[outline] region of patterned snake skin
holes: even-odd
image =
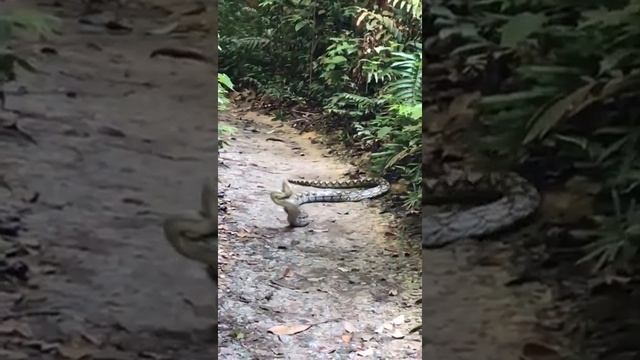
[[[378,197],[386,193],[390,187],[389,183],[383,178],[362,178],[364,179],[337,181],[327,181],[296,179],[292,179],[283,182],[282,192],[271,192],[270,196],[273,202],[283,207],[288,216],[288,221],[291,227],[300,227],[307,226],[310,222],[307,215],[300,207],[302,204],[320,202],[357,202],[366,199]],[[306,186],[331,190],[319,190],[294,194],[289,183]],[[366,188],[367,189],[353,190],[333,190],[337,189]]]
[[[483,236],[503,229],[531,215],[537,208],[540,202],[540,197],[537,189],[526,180],[514,173],[492,173],[473,176],[467,173],[461,172],[455,176],[446,179],[424,180],[425,200],[429,195],[438,198],[445,198],[461,190],[472,192],[498,193],[501,197],[496,201],[461,211],[454,211],[429,215],[423,213],[422,224],[422,248],[436,248],[444,246],[457,240],[472,237]]]
[[[165,237],[177,253],[189,259],[199,262],[208,266],[208,271],[213,273],[217,272],[217,248],[218,238],[217,225],[216,200],[215,184],[212,179],[206,179],[202,187],[200,209],[196,212],[173,215],[166,218],[163,223],[163,228]],[[214,280],[217,282],[217,276]]]

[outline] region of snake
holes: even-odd
[[[282,206],[287,215],[287,220],[290,227],[303,227],[309,225],[310,221],[308,214],[299,206],[307,203],[330,202],[356,202],[381,196],[388,192],[390,188],[389,182],[383,178],[362,178],[360,179],[325,181],[321,180],[289,179],[282,182],[282,191],[275,191],[270,193],[271,200],[277,205]],[[313,187],[323,190],[308,191],[294,194],[290,184]],[[345,190],[343,189],[366,188],[357,190]]]
[[[528,181],[516,173],[486,173],[474,174],[463,171],[450,173],[446,178],[442,177],[423,181],[425,200],[428,196],[444,199],[457,192],[486,193],[497,194],[498,200],[460,211],[452,211],[427,215],[423,213],[421,228],[422,234],[422,247],[426,249],[440,248],[461,239],[478,237],[488,235],[504,229],[528,217],[534,213],[540,204],[540,196],[536,188]]]
[[[216,206],[215,185],[211,179],[206,179],[202,187],[200,210],[195,213],[186,213],[168,216],[163,222],[164,236],[176,252],[184,257],[202,264],[206,265],[209,276],[217,282],[217,276],[213,276],[217,271],[217,248],[218,240],[217,221]]]

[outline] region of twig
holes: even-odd
[[[282,142],[286,142],[283,140],[278,138],[272,137],[270,137],[265,140],[267,141],[271,141]]]

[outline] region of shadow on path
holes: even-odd
[[[201,267],[177,255],[163,238],[160,223],[165,215],[197,208],[201,180],[215,172],[214,71],[211,65],[189,60],[148,56],[157,48],[171,46],[213,50],[212,36],[202,33],[183,33],[181,39],[165,35],[149,36],[144,32],[166,25],[167,14],[151,7],[127,7],[123,13],[131,22],[131,32],[112,33],[103,26],[79,24],[80,4],[65,1],[62,8],[39,5],[41,10],[63,18],[62,34],[49,43],[18,43],[18,52],[31,60],[41,73],[20,75],[18,82],[7,85],[7,110],[0,113],[4,125],[14,122],[37,142],[33,144],[14,134],[0,133],[0,172],[15,191],[2,194],[3,209],[20,217],[20,234],[7,239],[31,250],[25,256],[9,258],[9,262],[22,261],[30,268],[28,286],[4,286],[0,291],[0,307],[12,317],[1,324],[0,339],[6,347],[0,358],[59,358],[80,358],[83,353],[93,358],[124,359],[210,359],[215,356],[212,299],[216,291]],[[21,1],[20,6],[29,6],[29,2]]]

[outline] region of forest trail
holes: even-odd
[[[558,339],[540,331],[539,311],[551,305],[552,300],[550,288],[535,281],[518,284],[518,280],[525,279],[517,275],[511,264],[512,246],[507,243],[514,240],[520,233],[511,235],[503,244],[499,239],[491,238],[480,244],[475,240],[464,241],[441,249],[424,251],[423,256],[424,268],[423,286],[424,290],[423,307],[425,323],[423,327],[423,354],[425,359],[468,360],[523,359],[532,360],[561,360],[553,352]]]
[[[167,47],[192,47],[207,52],[214,51],[212,34],[195,31],[149,35],[148,31],[167,26],[167,9],[182,11],[198,2],[142,1],[125,7],[119,29],[104,22],[111,16],[107,11],[79,22],[81,7],[79,2],[58,2],[57,6],[21,0],[5,2],[1,6],[19,5],[59,16],[63,20],[61,32],[50,41],[18,41],[16,49],[38,69],[38,73],[20,73],[18,80],[6,86],[6,110],[0,111],[0,173],[14,191],[0,191],[0,238],[9,268],[28,268],[27,284],[16,280],[15,271],[5,271],[0,277],[1,341],[0,359],[80,359],[170,359],[209,360],[215,357],[214,304],[215,288],[202,267],[177,255],[163,237],[161,222],[166,215],[198,208],[199,187],[203,178],[215,176],[216,137],[214,69],[211,64],[185,59],[149,56],[155,49]]]
[[[248,110],[236,107],[220,118],[220,123],[233,126],[236,131],[228,146],[221,150],[219,158],[219,262],[219,359],[353,359],[421,359],[421,340],[418,332],[412,330],[420,323],[421,309],[419,302],[421,291],[419,239],[406,239],[392,226],[393,218],[390,213],[381,213],[378,199],[355,203],[309,204],[304,206],[313,221],[308,227],[289,229],[284,210],[269,199],[269,191],[279,191],[283,180],[288,178],[305,177],[309,179],[344,179],[350,167],[326,155],[327,150],[316,144],[312,132],[301,135],[288,125]],[[293,335],[274,335],[268,331],[275,326],[283,326],[283,331],[301,331]],[[300,186],[293,191],[302,191]]]

